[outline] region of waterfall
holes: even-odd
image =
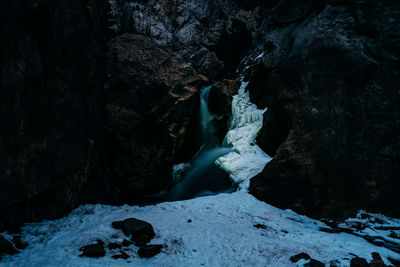
[[[232,114],[228,131],[223,142],[223,146],[220,146],[216,133],[215,115],[211,114],[208,108],[208,103],[211,86],[204,87],[201,92],[200,97],[200,124],[202,140],[202,145],[191,164],[183,163],[174,166],[173,176],[175,181],[181,181],[172,188],[168,194],[167,199],[173,200],[185,199],[220,192],[233,191],[233,185],[238,185],[240,189],[248,189],[250,179],[262,171],[265,166],[271,159],[261,148],[256,145],[256,138],[263,125],[263,115],[266,109],[262,110],[257,108],[255,104],[251,103],[249,94],[246,90],[248,83],[242,82],[237,95],[233,96],[232,105]],[[226,177],[226,173],[229,174],[229,178]]]
[[[202,88],[200,95],[200,103],[199,118],[202,144],[199,150],[190,164],[186,163],[177,164],[173,166],[173,180],[178,183],[172,187],[167,196],[167,200],[175,200],[186,199],[221,192],[233,191],[233,185],[226,173],[217,166],[215,162],[220,157],[229,153],[232,149],[225,147],[221,147],[217,135],[217,126],[215,120],[215,115],[211,114],[208,107],[210,90],[212,86],[207,86]]]

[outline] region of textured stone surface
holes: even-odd
[[[398,133],[400,125],[398,80],[400,73],[399,61],[400,49],[394,44],[400,40],[399,1],[378,2],[365,0],[344,2],[331,5],[312,7],[308,16],[304,17],[302,11],[294,17],[303,18],[287,24],[269,24],[267,19],[257,34],[262,38],[254,53],[264,52],[264,57],[253,63],[256,67],[249,75],[252,98],[261,107],[267,106],[271,109],[266,114],[266,125],[260,135],[261,147],[275,156],[262,173],[252,180],[251,191],[255,196],[274,205],[315,216],[344,217],[356,209],[365,209],[400,217],[400,208],[395,204],[400,188],[399,154],[400,142]]]
[[[0,5],[1,31],[0,58],[0,107],[0,218],[6,227],[12,227],[28,220],[39,220],[43,218],[53,218],[63,215],[82,201],[100,201],[106,199],[112,187],[105,178],[98,180],[98,176],[106,176],[105,170],[98,165],[102,158],[103,113],[100,107],[104,96],[102,92],[104,77],[105,27],[103,1],[61,1],[33,0],[31,1],[3,1]]]
[[[122,190],[128,193],[143,194],[156,193],[162,189],[170,182],[172,166],[176,155],[184,149],[185,137],[194,108],[198,100],[198,92],[203,82],[192,67],[166,49],[161,49],[148,37],[130,34],[124,34],[111,40],[108,58],[109,73],[106,88],[108,102],[107,107],[108,137],[111,143],[107,146],[109,167],[113,176]]]

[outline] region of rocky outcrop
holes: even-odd
[[[129,195],[148,194],[157,193],[171,182],[172,165],[176,160],[178,154],[185,154],[185,138],[194,109],[198,100],[198,91],[206,81],[202,79],[197,74],[193,68],[167,49],[160,49],[155,42],[148,37],[131,34],[124,34],[111,40],[109,44],[108,63],[108,77],[106,85],[106,93],[108,98],[107,111],[107,126],[109,143],[107,147],[108,163],[112,174],[121,189]],[[195,152],[188,151],[188,156]]]
[[[107,174],[99,162],[103,161],[102,153],[103,113],[100,107],[104,98],[103,87],[105,72],[103,55],[106,49],[104,12],[103,1],[86,1],[74,0],[61,3],[60,1],[37,0],[33,1],[2,1],[0,15],[1,19],[0,70],[0,152],[0,219],[8,229],[28,220],[37,220],[61,216],[83,201],[100,201],[106,199],[113,186],[106,180]]]
[[[161,47],[167,47],[173,50],[179,55],[186,60],[193,56],[191,61],[200,74],[204,74],[211,79],[219,79],[223,74],[227,78],[233,78],[237,66],[251,44],[252,34],[256,29],[261,18],[260,9],[252,3],[252,8],[242,8],[250,6],[244,5],[237,1],[170,0],[130,1],[111,1],[111,11],[109,14],[110,28],[116,36],[127,32],[151,37]],[[204,62],[211,66],[216,72],[204,67]]]
[[[260,106],[270,108],[265,117],[265,126],[260,134],[259,145],[275,157],[258,176],[252,180],[250,190],[256,197],[282,208],[288,208],[317,217],[344,217],[356,209],[365,209],[400,217],[400,207],[392,204],[397,201],[400,188],[399,152],[400,146],[399,132],[400,124],[398,81],[400,77],[399,55],[400,25],[398,11],[400,7],[397,1],[380,2],[367,0],[343,1],[330,1],[322,5],[319,1],[282,1],[272,9],[257,33],[261,41],[254,50],[252,59],[261,54],[259,58],[248,63],[254,66],[253,71],[248,74],[252,99]],[[296,2],[296,8],[288,10],[285,6],[292,6]]]

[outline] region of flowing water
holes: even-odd
[[[173,174],[174,182],[179,182],[172,187],[167,196],[167,200],[176,200],[187,199],[216,193],[233,191],[234,187],[227,174],[214,163],[218,158],[231,152],[230,148],[220,146],[217,134],[217,127],[214,115],[210,113],[208,106],[211,85],[203,88],[200,94],[200,116],[199,120],[200,124],[202,144],[191,163],[182,163],[174,166]]]

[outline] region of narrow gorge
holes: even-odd
[[[371,0],[152,0],[30,0],[26,1],[3,1],[0,5],[0,63],[0,262],[0,266],[357,266],[400,266],[400,134],[400,2],[396,0],[375,1]]]

